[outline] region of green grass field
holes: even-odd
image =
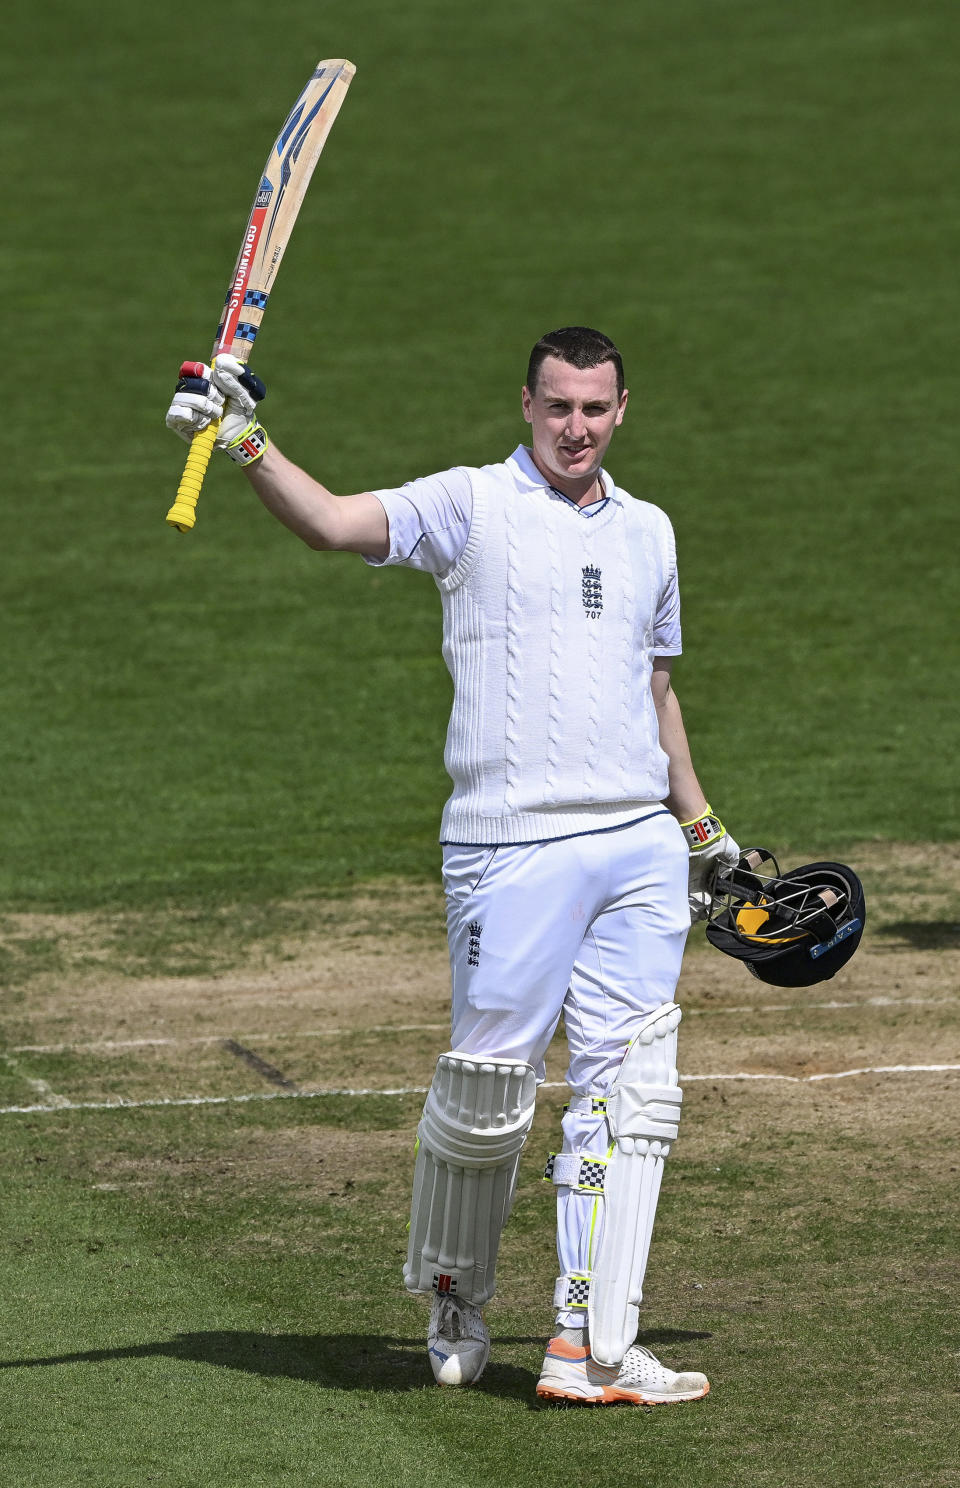
[[[859,866],[879,908],[845,1012],[795,1009],[778,1035],[750,985],[723,984],[716,1035],[692,1016],[687,1070],[811,1075],[866,1066],[956,1064],[956,669],[957,281],[960,17],[952,0],[685,0],[581,5],[356,1],[348,8],[213,0],[201,12],[54,0],[8,18],[0,74],[8,210],[0,247],[5,294],[4,643],[1,656],[0,1151],[5,1181],[0,1481],[27,1488],[289,1484],[545,1485],[570,1477],[602,1485],[956,1484],[956,1072],[809,1084],[704,1083],[666,1200],[646,1338],[715,1380],[702,1409],[592,1414],[532,1410],[552,1267],[549,1215],[532,1164],[505,1251],[495,1364],[481,1392],[441,1397],[424,1379],[421,1309],[398,1290],[409,1141],[420,1097],[319,1097],[322,1088],[422,1086],[443,1033],[379,1037],[371,1026],[443,1022],[442,950],[434,885],[448,681],[439,652],[439,600],[428,578],[307,551],[262,512],[233,468],[213,468],[191,536],[164,526],[184,454],[162,420],[181,358],[207,354],[254,182],[284,112],[319,56],[349,56],[359,68],[294,233],[254,360],[271,391],[263,419],[282,448],[344,492],[503,456],[523,437],[518,396],[530,344],[556,324],[596,323],[622,346],[632,401],[607,463],[625,487],[666,507],[678,531],[686,651],[674,674],[702,780],[739,840],[771,843],[787,860],[835,853]],[[223,1045],[246,1039],[304,1098],[103,1111],[103,1103],[264,1095],[271,1084]],[[424,1017],[413,970],[396,997],[384,937],[428,958]],[[688,1005],[708,1009],[711,953],[693,948]],[[547,1144],[561,1093],[539,1117]]]

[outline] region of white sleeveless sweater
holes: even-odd
[[[643,815],[668,794],[667,758],[659,744],[657,719],[650,689],[656,615],[663,591],[676,566],[673,531],[663,511],[606,483],[607,505],[589,519],[545,484],[528,459],[526,467],[516,455],[503,464],[469,470],[474,511],[466,547],[452,572],[436,580],[442,596],[444,630],[443,655],[455,685],[444,762],[455,787],[443,812],[441,842],[464,844],[526,843],[618,826]]]

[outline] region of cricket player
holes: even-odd
[[[672,1371],[636,1342],[644,1278],[663,1168],[680,1121],[675,988],[691,921],[705,915],[717,864],[737,862],[739,849],[712,811],[694,770],[670,670],[682,642],[674,536],[665,513],[619,488],[602,463],[629,402],[620,354],[609,337],[574,326],[545,335],[533,348],[520,401],[530,438],[499,464],[455,468],[393,488],[338,496],[280,454],[256,417],[263,386],[229,354],[179,383],[166,423],[186,438],[220,418],[216,444],[241,466],[263,505],[312,548],[356,551],[371,565],[403,564],[432,574],[443,603],[443,653],[455,686],[444,760],[453,785],[440,826],[453,995],[451,1047],[439,1060],[419,1128],[405,1285],[432,1298],[427,1344],[434,1377],[444,1386],[475,1383],[488,1361],[491,1337],[481,1308],[494,1292],[497,1253],[551,1040],[563,1015],[571,1096],[546,1173],[556,1186],[559,1272],[554,1295],[555,1322],[536,1392],[542,1399],[596,1404],[680,1402],[702,1397],[710,1387],[702,1373]]]

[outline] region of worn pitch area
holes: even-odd
[[[300,905],[300,923],[310,927],[293,938],[250,943],[233,962],[210,974],[156,977],[117,970],[104,948],[116,924],[81,917],[8,917],[2,925],[7,946],[54,938],[60,948],[56,972],[37,971],[5,1006],[0,1074],[0,1106],[317,1096],[329,1091],[415,1091],[429,1082],[437,1053],[447,1046],[448,971],[440,890],[389,885],[350,899]],[[933,849],[871,846],[854,857],[868,886],[869,926],[857,956],[835,979],[808,990],[768,988],[693,934],[678,994],[685,1016],[681,1034],[681,1074],[691,1084],[713,1077],[720,1083],[787,1083],[834,1075],[858,1081],[857,1100],[895,1079],[897,1067],[922,1068],[923,1089],[957,1080],[960,1070],[936,1071],[935,1066],[960,1066],[960,931],[954,894],[937,872]],[[565,1061],[561,1028],[548,1062],[548,1084],[562,1083]],[[849,1073],[866,1070],[892,1071],[885,1076]]]
[[[77,1104],[323,1097],[328,1092],[416,1091],[429,1082],[437,1053],[447,1045],[448,972],[440,890],[391,884],[349,899],[299,904],[297,934],[250,941],[241,952],[223,953],[221,968],[202,975],[145,976],[133,959],[120,970],[108,947],[117,943],[116,920],[73,917],[7,917],[2,926],[7,948],[57,942],[56,970],[37,969],[5,1005],[0,1073],[0,1107],[61,1108]],[[874,844],[849,854],[868,886],[869,924],[861,949],[837,978],[807,990],[768,988],[693,934],[681,982],[681,1075],[693,1089],[698,1083],[774,1085],[773,1099],[785,1099],[790,1082],[809,1082],[820,1099],[846,1100],[834,1075],[856,1082],[857,1102],[879,1101],[881,1121],[894,1080],[921,1081],[928,1097],[941,1085],[955,1089],[960,1067],[959,908],[933,848]],[[548,1086],[560,1085],[566,1070],[561,1029],[548,1062]]]

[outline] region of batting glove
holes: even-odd
[[[708,806],[704,814],[696,820],[680,823],[689,847],[688,899],[692,925],[707,918],[711,906],[714,880],[719,866],[735,866],[740,857],[740,848]]]
[[[166,416],[166,425],[188,441],[213,420],[220,420],[215,443],[239,464],[248,464],[261,457],[268,445],[267,434],[254,415],[256,406],[266,395],[265,385],[236,358],[226,352],[216,357],[213,368],[198,362],[183,362],[176,392]]]

